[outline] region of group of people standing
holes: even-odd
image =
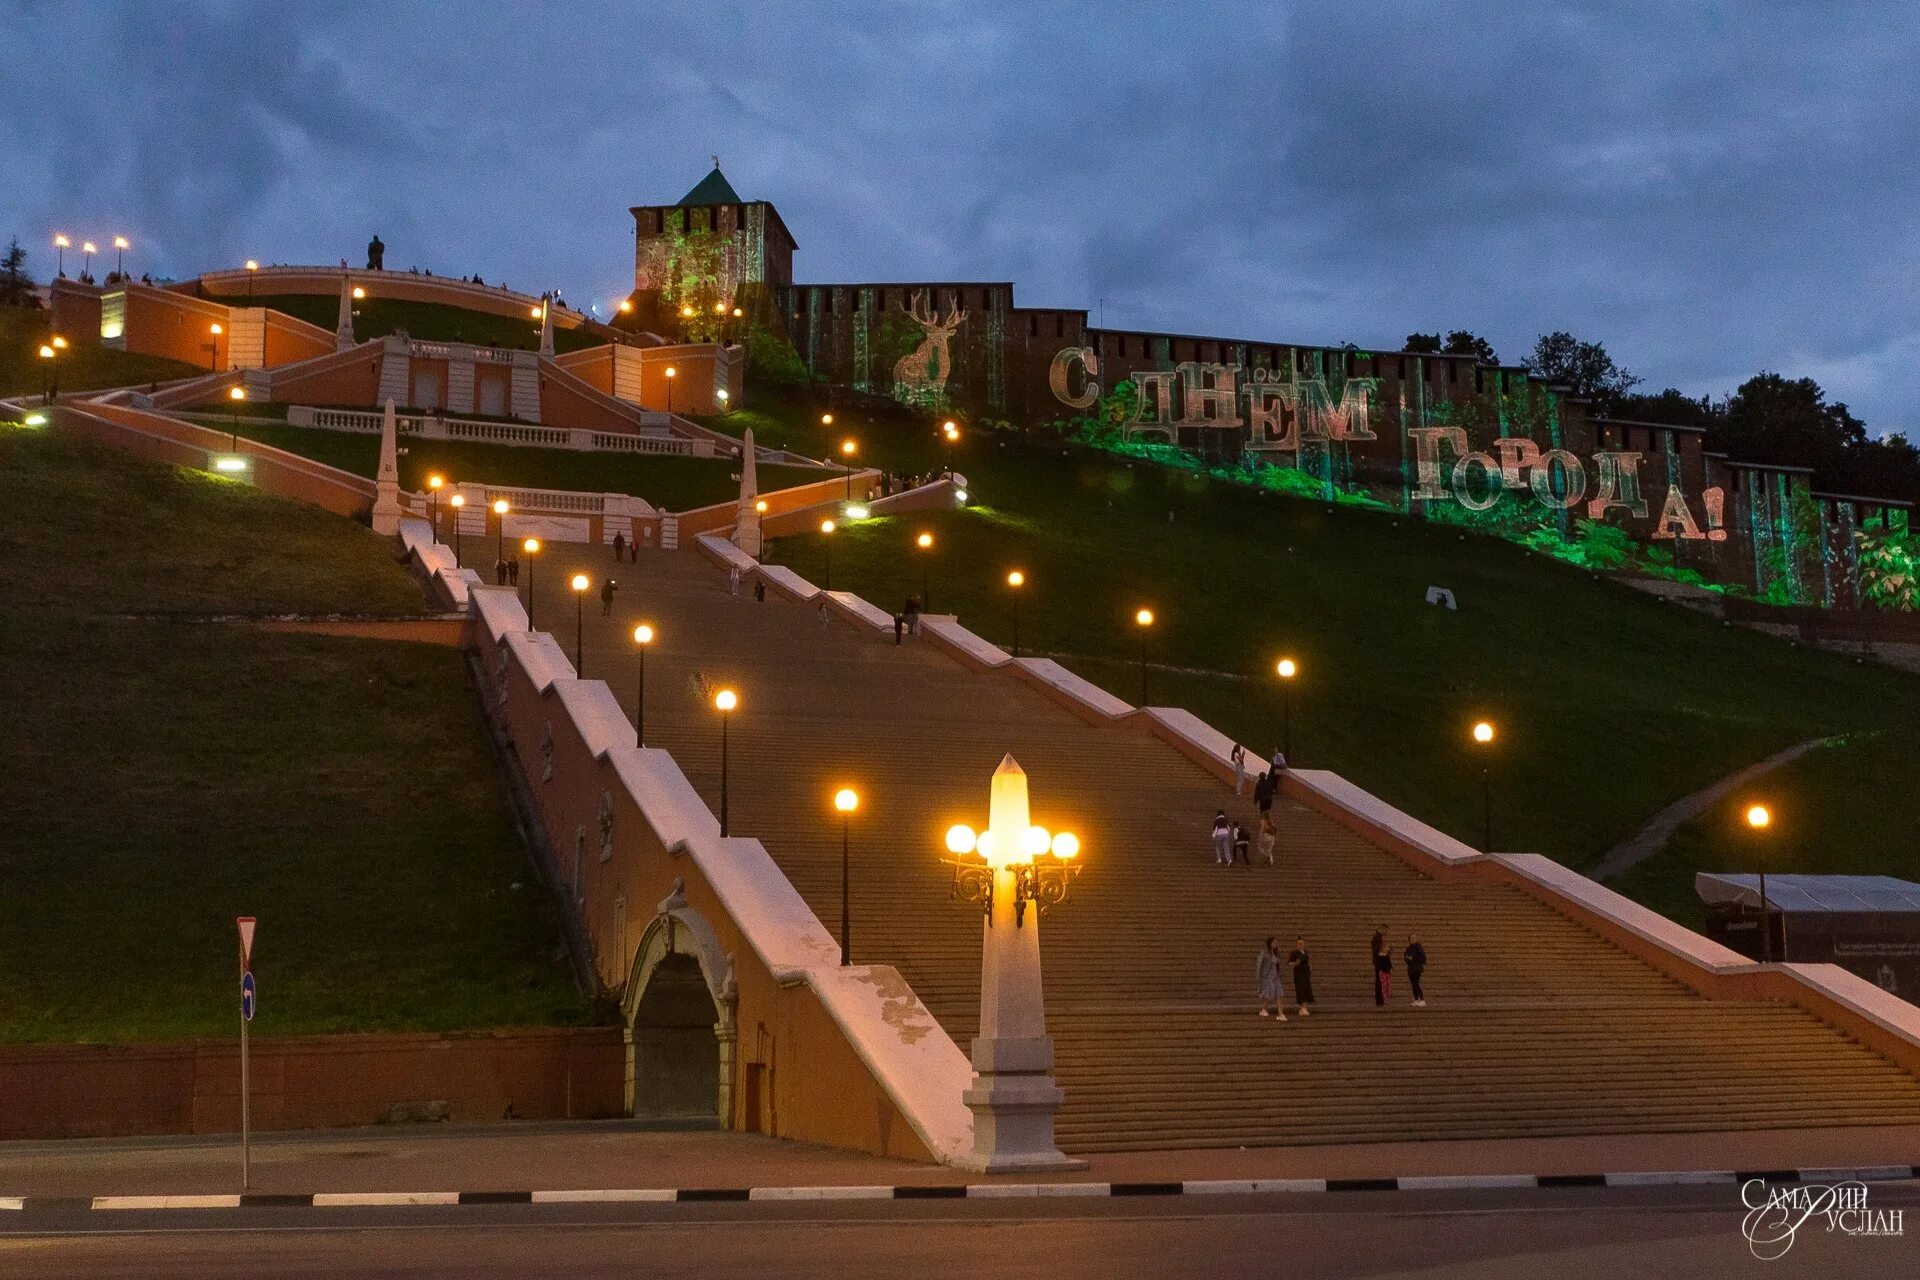
[[[1291,950],[1282,955],[1277,936],[1268,936],[1257,957],[1256,968],[1260,1016],[1287,1020],[1284,1007],[1287,1003],[1285,973],[1291,972],[1296,1016],[1309,1016],[1314,999],[1310,957],[1304,936],[1297,937]],[[1370,952],[1375,1007],[1384,1009],[1390,1002],[1394,962],[1383,923],[1371,937]],[[1425,1007],[1423,978],[1427,963],[1427,953],[1417,934],[1410,932],[1401,953],[1415,1009]]]

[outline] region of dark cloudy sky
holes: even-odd
[[[179,276],[245,259],[331,263],[381,233],[391,265],[417,264],[608,304],[631,280],[631,204],[674,201],[704,174],[712,151],[744,197],[774,200],[800,243],[800,280],[1013,279],[1021,304],[1096,306],[1109,324],[1308,342],[1395,346],[1409,330],[1470,326],[1515,360],[1548,328],[1595,338],[1651,384],[1720,394],[1760,367],[1813,376],[1881,431],[1919,426],[1907,373],[1920,355],[1920,8],[1910,3],[1730,2],[1315,5],[1127,2],[653,3],[125,3],[0,0],[0,236],[17,232],[44,273],[51,233],[135,240],[134,268]]]

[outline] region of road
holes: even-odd
[[[1920,1239],[1829,1236],[1815,1219],[1780,1261],[1759,1262],[1747,1252],[1735,1190],[1726,1187],[1582,1188],[1501,1192],[1395,1192],[1011,1202],[1002,1201],[470,1206],[370,1210],[326,1209],[118,1212],[55,1207],[0,1218],[0,1276],[55,1280],[66,1277],[522,1277],[814,1277],[842,1280],[863,1276],[1076,1277],[1425,1277],[1541,1277],[1884,1276],[1914,1273]],[[1920,1187],[1900,1183],[1870,1189],[1875,1208],[1920,1206]]]

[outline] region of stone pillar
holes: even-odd
[[[756,453],[753,431],[750,427],[744,433],[742,442],[741,485],[732,540],[744,552],[758,560],[762,554],[763,540],[761,515],[756,507],[758,497],[757,488]]]
[[[376,497],[372,513],[372,528],[376,533],[389,536],[397,534],[402,513],[400,505],[397,466],[397,424],[395,402],[390,398],[385,401],[376,482]]]
[[[1052,1078],[1052,1041],[1046,1033],[1037,903],[1017,910],[1015,863],[1026,859],[1023,847],[1030,826],[1026,774],[1008,754],[997,769],[991,783],[988,858],[993,870],[992,910],[984,927],[979,1032],[971,1047],[971,1062],[978,1075],[962,1097],[974,1115],[974,1149],[962,1166],[987,1172],[1077,1168],[1085,1165],[1062,1154],[1054,1143],[1053,1117],[1065,1097]]]
[[[553,301],[552,294],[543,296],[541,308],[541,325],[539,349],[539,356],[550,358],[555,354],[553,336],[553,321],[552,317]]]
[[[343,271],[339,303],[336,336],[336,352],[346,351],[356,345],[353,328],[351,282],[350,276]]]

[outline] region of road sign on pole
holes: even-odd
[[[242,1182],[243,1191],[250,1189],[250,1080],[248,1044],[248,1027],[255,1010],[256,985],[250,966],[250,954],[256,923],[255,917],[237,917],[241,954],[241,1017],[240,1040],[242,1155],[243,1159]]]
[[[256,926],[256,919],[252,917],[237,917],[237,924],[239,933],[241,953],[241,966],[243,971],[250,969],[250,954]]]
[[[241,993],[241,1005],[243,1021],[249,1022],[253,1019],[256,1002],[256,985],[254,975],[249,971],[242,974]]]

